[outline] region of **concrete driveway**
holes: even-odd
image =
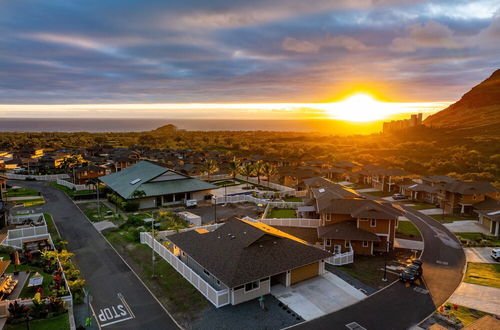
[[[488,235],[490,235],[489,231],[485,228],[479,224],[480,223],[476,220],[465,220],[461,221],[456,221],[449,223],[445,223],[444,226],[449,230],[454,233],[457,232],[482,233]]]
[[[495,260],[490,257],[491,253],[492,247],[474,247],[472,248],[464,248],[466,259],[467,262],[486,263],[493,263],[500,264],[500,262],[496,262]]]
[[[415,250],[423,250],[424,248],[424,242],[422,241],[410,240],[398,238],[395,238],[394,242],[394,246],[395,248],[399,248]]]
[[[281,285],[277,285],[272,288],[271,294],[307,321],[336,311],[353,304],[365,298],[366,295],[353,287],[336,275],[327,272],[323,276],[319,276],[288,287]]]
[[[466,283],[463,281],[453,295],[450,297],[449,302],[459,305],[475,309],[494,314],[500,315],[500,289],[481,285]]]

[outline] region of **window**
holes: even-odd
[[[350,241],[346,240],[345,241],[345,246],[347,249],[350,245]]]
[[[325,246],[331,246],[331,239],[325,239]]]
[[[377,223],[376,225],[376,219],[371,219],[370,223],[370,227],[376,227]]]
[[[260,285],[259,282],[260,281],[255,281],[253,282],[252,282],[245,284],[245,292],[247,292],[258,289]]]
[[[362,244],[363,247],[368,247],[368,241],[363,241]]]

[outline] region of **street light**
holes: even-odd
[[[387,259],[389,251],[389,242],[387,238],[386,245],[386,250],[384,262],[384,275],[382,279],[382,281],[386,282],[387,280]]]
[[[145,214],[151,216],[152,222],[151,228],[152,232],[151,234],[152,238],[152,247],[151,245],[152,251],[152,278],[155,278],[155,255],[154,244],[155,240],[154,235],[154,224],[155,220],[153,214],[153,212],[149,213],[147,213]]]

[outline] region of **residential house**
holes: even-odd
[[[105,176],[101,176],[99,180],[108,186],[112,191],[126,200],[137,202],[140,209],[152,208],[182,203],[186,200],[191,199],[195,199],[199,201],[211,198],[211,191],[218,187],[207,182],[176,172],[161,165],[146,161],[139,161],[139,162],[120,171]]]
[[[15,153],[15,156],[19,158],[29,158],[34,159],[42,157],[44,154],[44,150],[40,148],[25,148]]]
[[[289,286],[314,277],[324,273],[324,259],[331,257],[331,253],[310,245],[300,239],[259,222],[236,219],[225,223],[214,231],[200,230],[192,230],[167,236],[170,243],[169,248],[185,264],[216,290],[230,289],[230,304],[234,305],[260,297],[270,293],[272,286],[277,285]]]
[[[465,182],[457,180],[446,184],[441,187],[438,193],[438,201],[441,208],[444,208],[445,213],[456,213],[472,215],[473,213],[473,206],[478,203],[483,201],[488,197],[496,200],[500,200],[500,192],[488,182],[482,182],[478,181],[470,182]]]
[[[473,205],[474,212],[478,214],[479,222],[482,226],[486,228],[492,235],[499,237],[500,227],[500,201],[489,197],[487,197],[482,201]]]
[[[332,164],[332,168],[337,169],[336,171],[342,171],[339,177],[339,181],[353,181],[355,177],[355,172],[359,171],[363,168],[360,164],[347,161],[340,161]]]
[[[278,167],[277,170],[279,178],[279,182],[284,185],[290,187],[294,187],[300,190],[304,189],[304,180],[310,178],[318,176],[321,172],[321,169],[315,167],[305,166],[287,166],[285,167]]]
[[[403,185],[400,186],[400,191],[403,195],[407,196],[413,201],[438,205],[438,195],[440,188],[437,186],[433,186],[425,184],[413,183],[415,184]]]
[[[89,181],[94,180],[102,176],[106,175],[106,168],[100,166],[92,165],[88,165],[82,167],[76,168],[74,169],[75,179],[75,184],[87,184]]]
[[[139,160],[135,158],[131,158],[126,156],[119,156],[112,159],[112,166],[113,172],[119,172],[127,168],[132,165],[136,164]]]

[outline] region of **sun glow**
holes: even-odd
[[[342,120],[360,122],[374,121],[384,119],[393,114],[401,112],[401,110],[397,103],[380,102],[373,98],[371,95],[363,93],[359,93],[353,95],[342,101],[333,103],[325,104],[325,110],[331,118]]]

